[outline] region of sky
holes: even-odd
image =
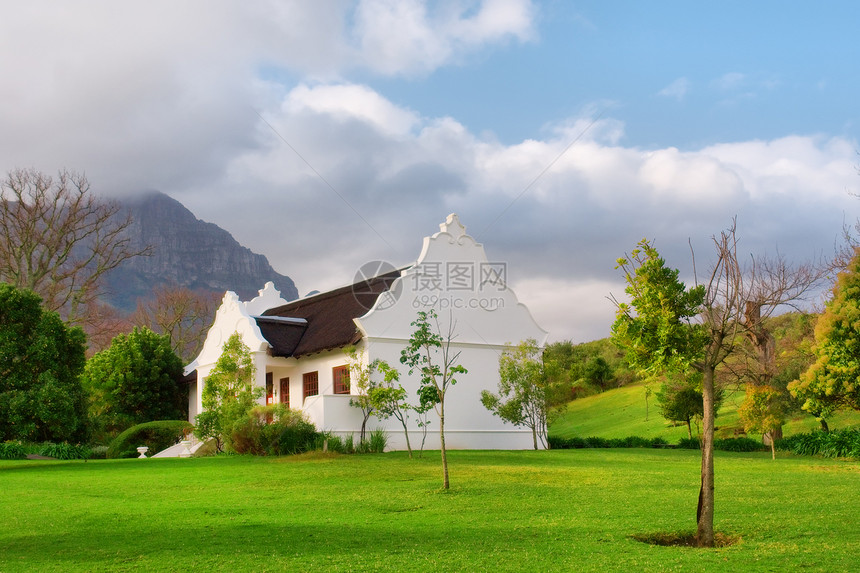
[[[366,261],[384,260],[400,267],[417,259],[423,239],[454,211],[494,262],[505,262],[510,286],[553,340],[583,342],[607,336],[615,314],[610,294],[623,298],[624,283],[614,261],[648,237],[686,281],[694,281],[691,247],[700,273],[713,253],[711,238],[736,221],[742,255],[778,254],[797,262],[831,254],[844,226],[860,217],[860,73],[860,43],[855,39],[860,3],[780,1],[700,3],[683,1],[467,0],[266,1],[30,2],[0,1],[0,172],[26,166],[53,173],[66,168],[86,173],[95,192],[113,198],[157,189],[180,201],[199,218],[217,224],[295,281],[301,294],[348,284]]]

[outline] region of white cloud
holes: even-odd
[[[736,90],[743,86],[747,79],[747,75],[739,72],[728,72],[713,81],[713,85],[719,89],[727,91],[730,90]]]
[[[320,85],[312,87],[302,84],[291,90],[284,103],[289,114],[299,113],[304,109],[338,118],[365,122],[386,133],[394,135],[409,133],[417,124],[419,119],[413,112],[399,108],[366,86],[341,84],[335,85]]]
[[[684,100],[691,87],[691,82],[686,77],[682,77],[675,80],[658,92],[658,95],[672,98],[680,101]]]
[[[624,293],[613,262],[643,237],[653,238],[668,261],[688,276],[691,271],[688,239],[692,240],[702,267],[708,262],[710,236],[725,228],[737,214],[743,248],[755,253],[779,250],[790,257],[807,257],[831,248],[847,212],[852,219],[858,205],[845,189],[856,185],[854,142],[839,138],[795,136],[766,141],[728,143],[683,152],[673,148],[646,150],[620,146],[609,141],[582,139],[562,154],[570,142],[568,129],[550,130],[549,138],[508,145],[478,137],[450,118],[420,118],[367,91],[367,86],[353,86],[383,111],[382,118],[408,116],[409,131],[379,130],[388,119],[345,122],[341,105],[280,106],[266,114],[334,188],[333,192],[276,137],[263,136],[259,149],[252,149],[230,164],[231,179],[207,190],[223,197],[217,204],[188,196],[187,203],[200,215],[232,230],[243,243],[268,255],[279,270],[293,276],[302,291],[332,287],[347,282],[361,263],[380,258],[402,265],[417,257],[422,236],[432,233],[446,214],[455,210],[493,259],[508,262],[517,293],[556,339],[569,338],[580,341],[606,335],[613,314],[605,299],[610,290]],[[335,85],[337,93],[351,93],[348,84]],[[561,155],[541,177],[536,177]]]
[[[466,54],[487,44],[512,39],[523,41],[533,37],[534,9],[527,0],[485,0],[481,2],[450,2],[432,7],[422,0],[362,0],[355,12],[356,28],[355,32],[363,64],[385,74],[412,74],[429,72],[448,62],[459,54]]]
[[[254,146],[258,114],[281,102],[284,89],[301,82],[318,101],[304,101],[304,105],[335,106],[383,130],[408,131],[414,120],[408,110],[396,110],[361,87],[335,84],[342,75],[358,68],[380,74],[424,73],[493,43],[527,38],[532,29],[533,10],[527,1],[454,2],[426,8],[424,3],[349,2],[345,0],[237,3],[194,0],[180,3],[161,1],[134,4],[95,0],[59,5],[38,0],[5,6],[0,26],[0,75],[5,78],[0,87],[0,171],[28,165],[52,171],[65,165],[85,170],[97,188],[126,193],[142,186],[172,190],[221,178],[226,160]],[[367,11],[386,14],[384,21],[367,21]],[[412,29],[419,35],[410,40]]]

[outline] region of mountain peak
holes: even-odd
[[[216,293],[232,290],[244,298],[251,298],[267,281],[272,281],[287,300],[298,298],[298,292],[291,278],[274,271],[265,256],[255,253],[239,244],[230,233],[214,224],[199,220],[180,202],[159,191],[148,191],[120,202],[133,217],[129,231],[133,249],[140,249],[150,244],[153,254],[148,257],[136,257],[126,262],[108,275],[106,300],[112,305],[123,310],[133,310],[139,297],[148,297],[156,286],[169,285]]]

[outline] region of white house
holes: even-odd
[[[401,370],[401,383],[415,403],[418,381],[400,362],[400,354],[411,334],[418,310],[436,309],[443,335],[453,322],[455,336],[451,346],[461,352],[459,362],[469,370],[446,395],[446,444],[453,449],[525,449],[533,447],[530,430],[507,424],[487,411],[480,401],[481,390],[498,391],[498,357],[506,346],[533,337],[542,347],[547,336],[507,284],[507,264],[487,259],[483,246],[468,235],[454,213],[440,225],[440,231],[425,239],[417,262],[401,270],[390,267],[348,286],[287,303],[269,282],[252,301],[243,302],[232,292],[226,293],[198,358],[185,369],[191,379],[189,394],[189,418],[191,422],[201,410],[201,390],[228,337],[238,331],[251,351],[257,368],[257,385],[266,388],[265,401],[283,403],[305,412],[316,427],[339,435],[358,434],[362,419],[361,412],[350,404],[346,347],[355,345],[366,364],[380,358]],[[379,420],[371,416],[368,429],[383,428],[388,433],[390,449],[405,449],[403,430],[397,419]],[[438,421],[432,413],[426,448],[439,448]],[[414,419],[409,424],[410,438],[414,444],[420,432]]]

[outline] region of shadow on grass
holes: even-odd
[[[632,535],[631,538],[637,541],[653,545],[671,547],[698,547],[695,533],[673,533],[659,533]],[[715,548],[727,547],[739,543],[742,539],[738,536],[734,536],[721,533],[715,533]]]

